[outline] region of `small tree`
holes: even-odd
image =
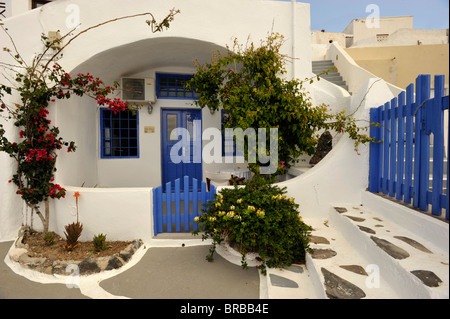
[[[40,218],[43,224],[44,232],[48,232],[49,222],[49,198],[58,199],[65,196],[65,189],[54,183],[54,175],[58,150],[67,147],[67,152],[74,152],[76,148],[74,141],[65,141],[59,134],[59,128],[51,125],[51,121],[47,119],[49,103],[59,99],[68,99],[74,94],[78,96],[88,95],[97,101],[98,105],[106,106],[114,112],[120,112],[133,107],[117,98],[107,97],[118,88],[118,82],[109,87],[99,79],[90,74],[79,74],[73,77],[64,71],[58,62],[62,56],[62,52],[70,43],[83,34],[91,30],[116,21],[142,16],[148,16],[152,18],[146,21],[153,33],[160,32],[169,27],[179,10],[173,9],[161,22],[157,22],[152,13],[142,13],[113,19],[88,28],[74,35],[70,32],[59,39],[51,41],[42,34],[43,51],[30,62],[26,61],[18,51],[14,41],[3,24],[0,25],[10,39],[13,49],[3,48],[13,59],[15,63],[0,62],[0,67],[4,69],[6,73],[13,74],[11,78],[7,79],[12,85],[0,84],[0,116],[7,120],[13,120],[19,132],[20,141],[10,141],[0,123],[0,151],[5,152],[17,161],[17,171],[9,182],[14,183],[18,188],[17,192],[28,206],[34,210]],[[14,91],[18,92],[21,99],[20,103],[9,104],[4,101],[5,95],[11,95]],[[39,204],[45,202],[45,217],[42,213]]]
[[[235,40],[233,50],[228,49],[227,55],[223,56],[219,53],[213,55],[211,62],[201,65],[196,61],[196,73],[188,85],[195,88],[200,98],[193,103],[202,108],[207,107],[212,110],[217,111],[221,107],[229,113],[229,120],[224,124],[225,128],[252,128],[256,129],[261,128],[278,128],[278,141],[279,145],[278,154],[279,165],[278,174],[282,173],[303,154],[312,155],[315,151],[320,131],[333,129],[339,133],[346,132],[355,141],[355,145],[372,141],[367,135],[361,133],[361,128],[356,125],[356,120],[342,112],[333,115],[328,111],[326,105],[313,106],[303,87],[304,82],[296,79],[288,80],[281,78],[286,72],[285,65],[288,57],[280,53],[280,49],[283,43],[283,36],[273,33],[258,47],[252,43],[245,48]],[[253,172],[258,173],[262,163],[249,163],[249,167]],[[246,143],[244,155],[248,161],[249,150]],[[259,154],[257,150],[253,149],[254,154]],[[312,83],[313,79],[307,79]]]

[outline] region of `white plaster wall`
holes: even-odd
[[[160,125],[162,108],[168,109],[173,108],[194,108],[189,101],[179,100],[165,100],[161,99],[154,105],[152,114],[149,115],[145,106],[139,113],[139,134],[140,154],[139,158],[127,159],[98,159],[98,187],[156,187],[161,185],[161,129]],[[217,111],[213,116],[207,108],[202,111],[202,130],[212,127],[220,128],[221,114]],[[144,133],[144,126],[152,126],[156,129],[154,133]],[[203,164],[203,171],[214,169],[213,165]],[[209,142],[204,141],[203,145]],[[202,177],[205,178],[205,173]]]
[[[246,43],[248,39],[257,43],[272,31],[281,33],[287,38],[281,52],[295,58],[295,66],[288,64],[288,75],[303,79],[311,74],[311,46],[309,4],[261,0],[229,0],[225,2],[220,0],[154,0],[150,1],[138,0],[127,1],[126,5],[120,0],[59,0],[41,8],[17,15],[3,21],[16,42],[16,46],[25,60],[30,62],[37,52],[41,52],[43,48],[40,36],[51,31],[60,30],[61,34],[65,34],[72,28],[66,22],[78,12],[81,25],[75,33],[104,21],[122,16],[151,11],[158,20],[166,16],[170,9],[175,7],[183,12],[177,16],[170,29],[160,34],[152,34],[145,23],[146,17],[126,20],[113,23],[92,31],[75,40],[64,52],[64,57],[60,62],[64,69],[69,72],[76,69],[79,65],[101,53],[128,44],[143,40],[167,37],[192,39],[222,47],[233,42],[235,36],[241,43]],[[58,158],[56,182],[65,185],[79,186],[84,183],[92,187],[96,183],[108,182],[114,185],[137,186],[149,186],[152,182],[128,184],[130,174],[127,174],[127,185],[119,174],[114,180],[110,175],[118,171],[117,165],[107,162],[99,161],[98,140],[98,109],[88,100],[75,98],[69,101],[58,101],[51,106],[52,112],[51,116],[61,129],[61,135],[67,140],[74,140],[78,146],[77,152],[68,154],[63,149]],[[1,196],[0,215],[0,241],[14,238],[21,219],[16,216],[22,211],[22,204],[13,187],[6,182],[15,171],[13,165],[1,154],[0,192]],[[146,158],[160,158],[158,135],[145,135],[141,133],[141,143],[153,145],[157,141],[156,153],[152,153],[152,147],[145,152],[141,146],[141,154]],[[141,127],[155,123],[159,124],[158,112],[161,106],[176,107],[180,105],[167,101],[156,107],[153,115],[141,113],[142,118]],[[154,180],[158,179],[159,166],[143,161],[139,165],[145,169],[144,174]],[[211,115],[208,110],[203,116],[205,126],[220,124],[220,114]],[[91,202],[99,216],[107,216],[115,206],[96,206]],[[126,73],[138,73],[150,66],[137,62],[133,68],[128,69]],[[121,66],[116,64],[118,57],[112,57],[104,73]],[[134,167],[135,161],[121,163],[121,168]],[[143,172],[137,168],[130,176],[140,178]],[[8,39],[4,34],[0,34],[0,43],[8,43]],[[0,52],[1,61],[9,61],[4,52]],[[105,200],[114,203],[108,196],[115,196],[105,194]],[[75,6],[78,10],[68,11]],[[58,222],[53,227],[60,228]],[[159,125],[155,125],[157,133]]]
[[[152,188],[127,188],[103,189],[74,187],[66,186],[67,193],[66,198],[58,200],[52,201],[51,213],[52,229],[60,235],[64,237],[64,226],[77,221],[76,199],[73,196],[76,191],[80,193],[78,206],[79,220],[83,225],[83,230],[80,240],[91,240],[96,235],[102,233],[107,235],[107,239],[112,241],[141,239],[145,241],[151,239],[153,235],[153,212],[152,208],[153,198]]]
[[[323,78],[318,81],[315,77],[313,82],[310,87],[310,93],[313,105],[319,105],[323,104],[328,105],[331,112],[336,113],[345,110],[349,110],[351,106],[351,95],[344,89]],[[330,59],[329,50],[331,44],[312,44],[312,61],[318,61]]]
[[[353,41],[352,46],[357,46],[363,43],[369,39],[373,39],[378,34],[391,34],[396,31],[403,28],[409,29],[413,29],[413,16],[399,16],[397,17],[379,17],[377,20],[379,24],[377,26],[373,24],[373,20],[370,16],[369,18],[357,19],[352,20],[350,24],[344,29],[344,33],[353,35]],[[366,21],[368,22],[366,25]]]
[[[19,48],[23,55],[30,57],[41,48],[40,34],[58,30],[63,34],[72,30],[67,22],[74,12],[68,10],[74,6],[78,7],[80,26],[75,33],[110,19],[150,11],[159,20],[166,16],[171,8],[181,9],[181,14],[177,15],[169,30],[153,35],[145,23],[146,17],[125,20],[103,26],[88,33],[74,41],[72,45],[65,50],[65,57],[61,62],[68,71],[99,53],[118,46],[144,39],[170,36],[197,39],[221,45],[232,44],[233,38],[237,37],[240,43],[246,43],[248,39],[258,42],[273,30],[286,36],[286,43],[282,50],[291,57],[293,35],[295,31],[295,41],[301,45],[295,45],[295,55],[302,58],[295,62],[300,66],[295,70],[300,74],[307,73],[310,68],[310,29],[309,4],[295,3],[295,30],[292,27],[292,3],[264,0],[228,0],[226,3],[220,0],[134,0],[128,1],[126,7],[121,0],[60,0],[12,18],[4,20],[14,38],[19,40]]]
[[[149,29],[145,27],[145,21],[148,17],[125,20],[99,28],[76,40],[76,45],[79,49],[67,49],[64,60],[64,66],[69,70],[89,58],[102,51],[124,44],[151,37],[174,36],[198,39],[222,45],[232,43],[232,38],[237,37],[241,43],[245,43],[249,37],[256,42],[265,38],[272,29],[287,36],[286,53],[291,54],[291,4],[283,2],[259,0],[230,0],[226,2],[219,0],[154,0],[150,1],[136,0],[128,1],[126,7],[121,0],[98,1],[80,0],[76,1],[68,0],[62,0],[48,5],[39,10],[39,18],[43,30],[61,30],[62,35],[69,31],[66,25],[66,20],[69,14],[65,12],[69,4],[76,4],[80,9],[80,30],[107,20],[122,16],[151,11],[157,19],[161,19],[174,7],[181,10],[181,14],[177,16],[170,29],[160,34],[152,34]],[[297,46],[297,56],[305,57],[299,62],[301,68],[308,69],[307,62],[310,53],[306,44],[310,38],[309,29],[309,4],[297,3],[296,8],[296,38],[302,45]]]
[[[376,35],[365,39],[358,42],[358,44],[352,47],[369,47],[392,46],[424,45],[439,44],[447,44],[448,40],[447,29],[434,30],[412,29],[399,29],[392,33],[386,40],[382,41],[377,41]]]
[[[319,61],[326,60],[327,56],[328,49],[329,47],[329,43],[325,44],[316,44],[314,43],[311,45],[312,49],[312,61]]]
[[[14,184],[8,183],[17,167],[16,161],[8,156],[6,153],[1,152],[0,155],[0,241],[12,239],[16,237],[22,221],[22,200],[19,195],[16,194],[17,188]],[[13,127],[3,122],[0,117],[0,123],[2,123],[6,131],[7,131]]]
[[[55,174],[55,178],[57,182],[65,185],[92,187],[97,184],[97,156],[98,152],[97,139],[99,132],[98,126],[100,121],[98,119],[99,109],[94,100],[89,97],[78,97],[74,95],[68,100],[58,100],[50,105],[49,109],[51,117],[56,126],[60,128],[60,135],[65,141],[69,142],[74,141],[77,148],[76,152],[67,153],[67,146],[65,146],[58,152],[57,165],[57,170]]]
[[[327,54],[327,59],[332,60],[334,64],[337,68],[340,74],[348,86],[349,92],[355,93],[359,92],[363,84],[369,79],[377,77],[371,73],[357,65],[357,64],[349,54],[336,43],[332,43],[329,47]],[[404,90],[389,83],[387,83],[392,93],[396,96]]]
[[[0,152],[0,242],[10,240],[16,238],[17,234],[22,222],[22,212],[23,202],[19,195],[16,194],[17,188],[15,184],[9,182],[17,170],[17,162],[7,154],[3,152]],[[5,131],[5,135],[8,140],[13,142],[19,140],[19,136],[18,131],[14,125],[14,120],[8,120],[2,117],[6,114],[5,112],[0,114],[0,123]],[[13,96],[5,95],[2,100],[9,105],[20,100],[18,96],[13,91]],[[6,74],[0,73],[0,83],[4,83]],[[1,39],[0,43],[7,43],[3,42],[4,38],[0,38]],[[2,61],[9,61],[7,60],[2,57]]]
[[[329,111],[333,113],[339,112],[343,110],[349,110],[351,107],[351,97],[349,93],[344,89],[322,78],[318,82],[316,78],[311,86],[312,90],[313,100],[314,101],[313,105],[317,105],[324,104],[329,106]]]
[[[200,38],[223,46],[231,43],[234,36],[238,37],[240,42],[245,43],[249,39],[256,42],[266,37],[270,29],[265,25],[261,28],[255,28],[256,21],[252,21],[253,27],[248,26],[248,20],[252,20],[254,15],[249,16],[247,12],[254,12],[256,4],[261,11],[258,16],[266,16],[273,22],[274,31],[278,31],[286,36],[287,42],[283,48],[290,55],[290,41],[291,23],[284,18],[291,15],[291,7],[284,4],[280,6],[276,3],[269,1],[253,1],[236,1],[233,5],[242,7],[239,14],[226,13],[228,9],[223,8],[223,3],[216,1],[208,1],[206,6],[202,5],[202,10],[208,10],[208,19],[198,17],[199,9],[192,13],[192,7],[197,8],[202,1],[191,1],[191,6],[185,6],[186,2],[172,2],[173,6],[181,9],[182,14],[177,17],[171,29],[161,34],[165,37],[185,36],[195,40]],[[97,185],[101,187],[139,187],[158,186],[161,182],[160,116],[161,108],[192,108],[191,101],[170,100],[160,99],[154,106],[153,114],[149,115],[144,108],[139,115],[140,157],[136,159],[98,159],[97,170]],[[309,5],[297,4],[296,18],[304,22],[296,25],[296,40],[309,43],[309,33],[303,32],[309,29]],[[188,67],[181,62],[182,66],[168,66],[135,73],[136,65],[130,65],[125,74],[130,76],[154,77],[155,71],[186,73],[194,73],[193,63]],[[307,74],[311,71],[310,52],[306,46],[302,45],[294,48],[295,55],[303,57],[295,62],[300,66],[295,69],[296,75]],[[208,110],[203,110],[202,114],[203,122],[203,129],[210,127],[220,128],[220,112],[212,116]],[[80,181],[67,176],[75,173],[66,169],[67,163],[63,159],[57,163],[61,168],[60,173],[63,184],[74,185],[80,185]],[[87,53],[95,59],[98,43],[94,36],[79,39],[87,43],[83,45],[93,49]],[[100,72],[99,77],[117,81],[121,78],[112,76],[112,70],[105,69]],[[79,58],[84,54],[76,50],[77,56],[71,56],[73,50],[67,52],[64,60],[66,63],[72,59]],[[235,24],[241,26],[237,29],[229,28],[230,20],[221,24],[223,17],[228,15],[228,19],[236,20]],[[159,59],[159,65],[181,64],[175,57],[172,61]],[[154,1],[157,12],[162,11],[168,2]],[[155,126],[155,133],[144,134],[144,126]],[[108,37],[107,31],[118,32],[118,28],[114,26],[102,32],[102,38]],[[220,166],[203,164],[203,169],[217,171]],[[81,154],[76,160],[83,162],[92,159],[88,156],[84,159]],[[111,44],[102,40],[102,49],[109,48]],[[127,34],[126,41],[134,40],[127,27]],[[195,24],[182,21],[185,16],[189,17]],[[146,30],[145,38],[149,36],[157,38],[162,35],[152,35]],[[131,48],[126,54],[132,55],[138,48]],[[183,24],[183,29],[177,28],[177,23]],[[99,141],[98,134],[99,130],[97,122],[97,145]],[[134,32],[142,37],[142,30]],[[148,56],[149,64],[155,56]],[[210,27],[200,27],[206,22]],[[135,59],[143,59],[142,53]],[[116,62],[115,58],[111,58],[111,63]],[[81,6],[83,0],[76,3]],[[117,41],[117,36],[110,40]],[[137,0],[135,5],[142,4]],[[185,28],[188,23],[191,28]],[[43,15],[50,14],[43,11]],[[106,15],[113,14],[106,11]],[[98,145],[96,155],[99,153]],[[208,33],[203,33],[206,28]],[[127,14],[121,11],[121,15]],[[124,68],[122,63],[119,67]],[[144,25],[141,29],[146,29]]]
[[[306,218],[314,218],[327,219],[330,203],[357,204],[361,203],[361,191],[367,188],[368,182],[369,156],[369,145],[363,145],[359,147],[359,156],[354,149],[354,142],[344,135],[330,153],[321,162],[305,173],[293,179],[277,184],[281,187],[287,187],[288,195],[295,198],[296,202],[300,203],[300,214]],[[349,112],[355,112],[355,118],[368,121],[370,108],[379,106],[394,97],[390,90],[384,81],[371,78],[362,85],[360,91],[354,96]]]
[[[31,9],[31,0],[11,0],[7,1],[11,10],[11,16],[13,16],[21,14]]]
[[[394,46],[399,45],[418,45],[418,40],[420,43],[420,45],[439,44],[448,44],[449,42],[448,33],[447,29],[430,30],[422,29],[400,29],[389,36],[385,44]]]
[[[3,0],[5,1],[1,1],[6,3],[7,11],[9,11],[9,13],[5,16],[10,17],[22,14],[32,9],[32,0]],[[50,1],[58,1],[56,0],[47,0]]]
[[[346,36],[344,33],[332,32],[312,31],[311,34],[312,40],[312,44],[329,44],[331,39],[331,41],[339,43],[342,47],[346,47]]]

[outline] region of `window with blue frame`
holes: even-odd
[[[101,158],[139,158],[139,146],[138,123],[138,111],[133,112],[128,110],[117,113],[114,113],[112,110],[100,108],[101,134]]]
[[[193,78],[193,75],[187,74],[170,74],[156,73],[156,82],[157,97],[164,99],[198,99],[198,93],[194,92],[193,87],[192,89],[186,88],[186,82]]]

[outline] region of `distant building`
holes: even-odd
[[[432,30],[413,29],[413,16],[400,16],[396,17],[381,17],[375,20],[371,18],[357,19],[352,20],[348,26],[343,31],[346,38],[346,47],[389,46],[410,45],[433,44],[448,44],[448,29]]]
[[[428,30],[413,28],[413,16],[400,16],[398,17],[383,17],[375,21],[371,19],[354,19],[344,30],[346,38],[346,52],[363,68],[390,83],[404,89],[420,74],[446,74],[446,90],[448,90],[449,62],[449,52],[448,29]]]
[[[320,30],[322,31],[311,31],[311,35],[312,43],[315,44],[321,44],[338,43],[341,47],[345,48],[346,46],[346,36],[344,33],[332,32],[327,32],[324,30]]]
[[[417,78],[418,74],[446,74],[446,89],[448,93],[449,61],[449,29],[426,30],[413,28],[413,16],[396,16],[398,17],[363,18],[353,19],[341,33],[327,32],[323,30],[310,32],[314,51],[321,52],[315,45],[325,45],[331,43],[339,44],[354,60],[362,68],[396,86],[403,89]]]
[[[346,36],[346,47],[360,46],[364,46],[369,44],[382,43],[392,34],[401,29],[413,29],[413,16],[402,16],[400,17],[381,17],[375,20],[372,18],[353,19],[343,31]]]

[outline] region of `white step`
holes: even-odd
[[[265,284],[267,288],[266,298],[271,299],[325,299],[326,297],[321,285],[317,285],[313,275],[311,275],[310,271],[306,265],[294,265],[281,269],[267,269],[267,275],[261,280],[265,280]]]
[[[369,298],[449,298],[449,259],[448,252],[443,251],[432,243],[383,217],[361,206],[342,205],[336,204],[331,208],[328,223],[321,225],[316,222],[315,233],[320,234],[327,238],[331,238],[329,247],[337,252],[337,256],[324,260],[312,259],[316,269],[326,267],[335,270],[337,275],[351,282],[363,290]],[[366,282],[367,276],[348,274],[338,267],[343,264],[350,265],[357,265],[370,270],[379,269],[380,283],[379,288],[368,288]],[[432,271],[443,282],[437,287],[428,287],[416,276],[411,271]],[[382,241],[387,241],[397,247],[399,251],[408,255],[393,257],[375,243],[374,236]],[[422,251],[398,238],[406,237],[420,243],[432,253]]]
[[[384,298],[395,299],[403,297],[397,293],[383,277],[380,277],[379,288],[371,288],[373,284],[378,283],[371,283],[371,277],[352,272],[341,267],[342,266],[359,266],[367,272],[372,270],[371,265],[376,261],[367,259],[363,254],[356,253],[353,243],[349,239],[348,234],[344,233],[329,220],[308,219],[310,220],[303,220],[314,228],[311,235],[326,238],[330,244],[316,244],[310,243],[315,252],[307,255],[307,263],[309,272],[314,275],[315,286],[321,286],[323,292],[327,298],[332,298],[337,297],[327,293],[327,288],[325,284],[325,280],[324,269],[361,289],[365,295],[363,299],[377,299]],[[313,257],[320,251],[324,251],[331,250],[337,253],[334,257],[324,259],[320,259]],[[347,298],[352,299],[352,295],[344,294]],[[337,286],[336,289],[344,291],[344,288]]]

